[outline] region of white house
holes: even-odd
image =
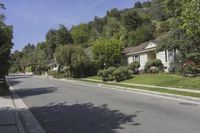
[[[56,64],[56,63],[52,63],[48,65],[51,71],[58,71],[59,65]]]
[[[157,52],[156,49],[157,45],[159,45],[159,41],[157,40],[153,40],[155,41],[151,41],[143,43],[135,47],[133,47],[125,48],[123,52],[125,53],[127,60],[128,65],[134,61],[138,61],[140,64],[140,66],[139,71],[144,70],[145,65],[147,62],[148,61],[156,59],[160,59],[162,62],[164,66],[165,72],[168,72],[174,70],[174,65],[173,65],[176,59],[177,50],[169,51],[168,50]]]

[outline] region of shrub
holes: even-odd
[[[47,74],[54,77],[54,78],[58,78],[58,79],[62,78],[66,78],[66,76],[67,78],[66,73],[54,71],[48,71]]]
[[[114,71],[113,74],[114,77],[117,82],[121,81],[122,79],[121,74],[122,76],[122,71],[121,71],[118,69]]]
[[[30,66],[28,67],[26,67],[25,71],[28,72],[32,72],[32,67]]]
[[[108,68],[103,70],[99,70],[97,74],[98,76],[102,77],[102,80],[105,81],[113,81],[114,80],[113,73],[116,69],[115,67],[110,67]]]
[[[128,67],[123,66],[121,67],[120,67],[116,70],[113,72],[113,75],[115,79],[117,82],[125,80],[131,78],[132,72],[133,71],[130,71],[126,68]]]
[[[128,69],[132,71],[134,73],[132,74],[137,74],[139,72],[138,68],[140,67],[140,63],[137,61],[136,61],[132,62],[132,63],[128,65]]]
[[[192,53],[187,55],[187,59],[193,61],[196,65],[200,65],[200,53]]]
[[[154,59],[156,60],[149,61],[146,63],[145,68],[145,72],[148,73],[157,73],[161,71],[163,71],[164,66],[161,61],[160,59]]]
[[[121,75],[122,80],[128,79],[128,75],[129,77],[128,72],[128,71],[127,67],[123,66],[119,67],[118,69],[122,72]]]
[[[115,67],[109,67],[107,70],[109,75],[112,75],[113,73],[117,68]]]
[[[118,68],[112,67],[107,68],[109,69],[99,70],[97,74],[97,75],[103,78],[101,79],[104,81],[111,81],[116,80],[117,82],[130,78],[132,74],[132,71],[128,70],[127,67],[123,66]]]
[[[103,70],[102,69],[98,70],[97,75],[97,76],[102,77],[103,75]]]
[[[186,74],[190,74],[194,76],[194,77],[197,76],[198,73],[200,73],[200,70],[197,66],[193,61],[190,60],[186,62],[182,65],[181,69],[182,68],[181,70],[184,75]]]

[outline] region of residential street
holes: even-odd
[[[61,81],[57,80],[26,76],[9,76],[8,79],[10,83],[16,90],[18,95],[22,98],[24,102],[29,108],[46,132],[47,133],[200,133],[200,105],[187,103],[174,100],[172,100],[125,91],[111,89],[103,87],[71,82],[73,81]]]

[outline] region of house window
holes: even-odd
[[[140,55],[134,55],[133,57],[133,61],[137,61],[140,62]]]
[[[167,50],[165,50],[165,62],[168,62]]]

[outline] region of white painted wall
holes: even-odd
[[[141,54],[140,55],[140,66],[139,70],[143,70],[147,61],[147,54],[145,53]]]
[[[146,49],[155,48],[156,46],[156,44],[155,44],[151,42],[152,43],[150,43],[144,48]]]
[[[127,60],[128,58],[128,64],[131,64],[133,61],[133,56],[131,55],[132,56],[128,56]]]
[[[165,72],[169,72],[170,68],[170,64],[174,62],[174,57],[175,55],[171,52],[167,51],[167,61],[166,63],[165,56],[165,51],[161,51],[157,53],[156,54],[156,58],[161,60],[163,64],[166,69],[165,68]],[[139,70],[143,70],[147,61],[147,53],[143,53],[139,54],[140,56],[140,66]],[[127,59],[128,59],[128,64],[132,63],[133,61],[133,55],[129,55]]]
[[[166,63],[165,56],[165,51],[161,51],[157,53],[157,59],[160,59],[162,62],[164,66],[165,68],[166,66],[165,72],[169,72],[169,67],[170,67],[169,63],[168,50],[167,53],[167,61]]]

